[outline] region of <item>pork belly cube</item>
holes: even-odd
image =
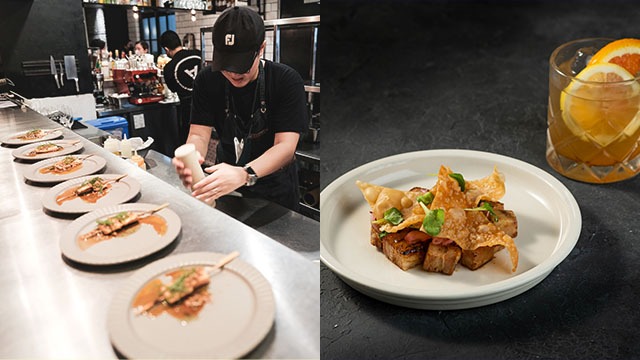
[[[379,231],[373,226],[371,226],[370,239],[370,243],[374,246],[380,251],[382,250],[382,240],[381,240]]]
[[[493,259],[495,253],[504,248],[500,245],[489,247],[480,247],[474,250],[463,250],[461,260],[460,259],[461,264],[470,269],[475,270],[481,267],[488,262]]]
[[[462,251],[457,245],[438,245],[431,243],[428,248],[423,264],[423,269],[430,272],[438,272],[450,275],[454,272],[456,265],[460,259]]]
[[[403,270],[407,270],[421,264],[424,260],[428,243],[424,242],[416,242],[410,243],[404,239],[405,235],[410,231],[402,231],[395,233],[391,233],[382,237],[382,251],[387,258]]]
[[[517,237],[518,233],[518,227],[517,220],[516,216],[514,212],[510,210],[494,210],[498,219],[495,225],[506,234],[513,238]]]

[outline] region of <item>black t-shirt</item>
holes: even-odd
[[[260,103],[259,99],[254,100],[256,92],[257,80],[250,83],[242,88],[236,88],[227,82],[220,71],[213,72],[210,67],[206,67],[198,75],[195,80],[192,100],[191,123],[213,127],[221,141],[223,153],[218,153],[219,161],[235,164],[235,157],[234,138],[238,135],[231,130],[239,128],[228,123],[226,115],[225,86],[229,87],[230,111],[235,113],[245,121],[249,120],[251,114],[260,108]],[[266,112],[266,131],[257,139],[252,140],[250,159],[254,160],[274,145],[275,132],[291,132],[304,133],[308,127],[308,118],[303,81],[299,74],[287,65],[272,62],[267,60],[264,64]],[[251,134],[260,133],[263,129],[253,126]]]
[[[191,96],[194,80],[201,69],[201,56],[199,51],[195,50],[184,50],[184,49],[177,52],[169,63],[166,64],[163,70],[165,81],[170,90],[178,94],[179,98],[183,98]]]

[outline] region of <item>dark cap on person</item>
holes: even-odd
[[[247,7],[243,7],[235,6],[222,12],[214,24],[213,33],[213,45],[214,47],[212,69],[214,71],[224,70],[239,73],[246,73],[251,67],[259,49],[264,41],[265,35],[264,21],[257,12]]]

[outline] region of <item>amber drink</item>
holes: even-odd
[[[627,179],[637,175],[640,170],[640,78],[637,73],[629,71],[614,62],[626,56],[608,56],[614,60],[602,61],[598,53],[605,45],[612,43],[611,39],[584,39],[567,43],[557,48],[550,58],[547,146],[546,157],[550,165],[561,174],[569,178],[590,183],[607,183]]]

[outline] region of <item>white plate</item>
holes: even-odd
[[[502,301],[522,293],[539,283],[570,253],[578,240],[581,229],[581,214],[576,201],[566,187],[551,175],[527,163],[497,154],[465,150],[431,150],[396,155],[365,164],[341,176],[324,189],[321,194],[321,260],[348,284],[368,296],[397,305],[415,308],[438,310],[472,308]],[[445,165],[469,179],[477,179],[490,175],[495,164],[506,177],[506,194],[502,200],[506,208],[515,211],[518,219],[518,235],[515,239],[519,254],[519,264],[516,272],[512,273],[507,250],[500,251],[492,261],[474,272],[459,265],[451,276],[423,271],[420,266],[404,272],[369,243],[370,209],[355,183],[356,180],[406,190],[416,186],[430,187],[435,184],[436,178],[440,165]]]
[[[96,220],[106,218],[124,211],[147,211],[160,206],[155,204],[134,203],[101,208],[77,218],[65,229],[60,238],[60,248],[63,255],[76,262],[92,265],[111,265],[123,263],[139,259],[152,254],[166,247],[176,239],[181,229],[181,222],[177,214],[168,208],[163,209],[156,213],[167,222],[167,232],[163,235],[158,234],[150,225],[144,224],[133,234],[104,241],[83,250],[77,245],[77,237],[96,229]]]
[[[2,143],[8,145],[22,145],[49,140],[52,140],[61,137],[63,134],[61,130],[55,130],[48,133],[44,136],[40,138],[31,140],[21,140],[16,138],[24,134],[31,130],[24,131],[10,135],[1,140]],[[51,130],[49,129],[42,129],[45,130]]]
[[[87,158],[88,155],[84,155],[75,156],[84,159],[82,166],[77,170],[67,174],[56,174],[48,173],[44,174],[40,173],[40,169],[50,166],[66,156],[62,156],[40,161],[29,166],[25,171],[24,176],[27,180],[40,183],[56,183],[87,175],[96,173],[102,170],[106,165],[106,160],[100,156],[94,155]]]
[[[48,210],[59,213],[78,214],[89,212],[103,207],[121,204],[131,200],[139,193],[141,187],[139,182],[131,176],[127,176],[116,182],[111,182],[111,188],[107,194],[100,198],[94,203],[89,203],[78,197],[72,199],[64,202],[60,205],[56,202],[56,198],[65,191],[73,187],[77,187],[84,182],[98,176],[105,180],[115,179],[121,176],[121,174],[102,174],[100,175],[91,175],[66,181],[53,187],[43,195],[42,200],[43,207]]]
[[[78,139],[74,140],[65,140],[43,141],[23,146],[12,151],[12,156],[22,160],[40,160],[71,154],[82,149],[84,145],[81,140]],[[36,156],[29,156],[26,154],[39,146],[48,143],[53,143],[64,148],[54,152],[34,155]]]
[[[121,290],[114,297],[109,312],[108,325],[111,341],[115,348],[127,358],[239,358],[249,353],[265,338],[273,324],[275,312],[275,304],[271,286],[258,270],[240,259],[236,259],[226,265],[221,272],[212,276],[209,288],[211,300],[194,319],[184,324],[165,313],[154,318],[143,315],[136,315],[132,307],[133,300],[142,287],[152,280],[161,277],[169,271],[188,266],[214,265],[224,254],[200,252],[182,254],[165,258],[144,267],[131,276]]]

